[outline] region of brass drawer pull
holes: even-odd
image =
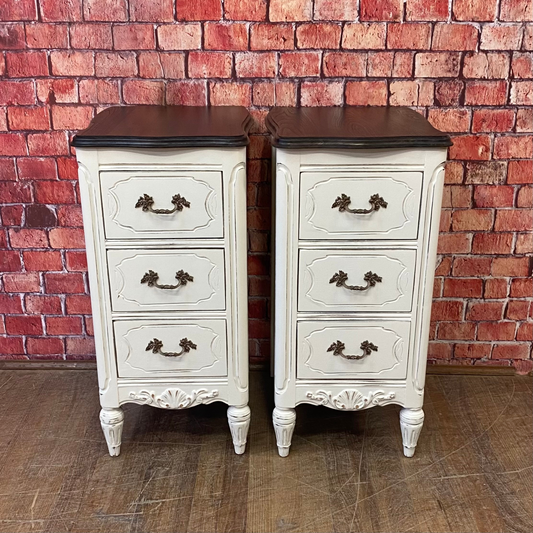
[[[174,285],[166,284],[161,285],[157,283],[159,277],[158,273],[153,271],[154,270],[150,270],[146,273],[145,273],[140,282],[145,283],[150,287],[156,287],[160,289],[164,289],[169,290],[176,289],[183,285],[186,285],[188,281],[193,282],[194,280],[193,276],[191,276],[186,272],[182,270],[176,272],[175,279],[178,280],[178,283]]]
[[[387,208],[388,204],[382,197],[377,194],[372,195],[368,201],[371,205],[371,208],[367,209],[350,209],[349,206],[351,202],[351,198],[345,194],[341,194],[341,196],[338,196],[335,201],[332,205],[332,208],[338,208],[339,212],[343,212],[345,211],[354,214],[368,214],[378,210],[382,207]]]
[[[364,280],[368,284],[365,286],[347,285],[346,282],[348,279],[348,274],[341,270],[340,270],[330,279],[330,283],[336,283],[336,287],[343,287],[350,290],[359,291],[364,291],[374,286],[378,283],[382,282],[382,277],[370,271],[364,274]]]
[[[334,356],[338,356],[339,355],[344,358],[350,360],[357,360],[361,359],[366,356],[370,355],[373,351],[378,352],[378,347],[371,342],[366,340],[361,343],[360,348],[363,352],[361,355],[347,355],[342,352],[345,348],[345,345],[342,341],[338,340],[332,344],[327,350],[328,353],[332,351]]]
[[[179,345],[181,348],[180,352],[162,352],[163,342],[156,338],[155,338],[149,342],[145,350],[150,351],[155,354],[159,354],[166,357],[178,357],[186,353],[190,352],[191,349],[197,349],[197,345],[192,342],[186,338],[181,339]]]
[[[142,208],[142,211],[147,212],[151,212],[157,214],[171,214],[177,211],[182,211],[184,207],[190,208],[190,202],[183,197],[179,194],[173,195],[171,202],[175,207],[172,209],[153,209],[154,201],[152,197],[146,194],[143,194],[136,203],[135,208]]]

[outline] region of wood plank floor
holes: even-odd
[[[0,371],[0,532],[150,533],[191,532],[314,532],[533,532],[533,402],[531,377],[428,376],[425,407],[426,421],[415,456],[411,460],[402,457],[397,405],[354,413],[345,413],[304,405],[297,408],[297,425],[289,458],[278,458],[270,419],[273,387],[269,376],[253,371],[251,382],[252,421],[247,452],[242,456],[234,455],[227,426],[225,405],[213,404],[179,412],[127,405],[122,454],[117,459],[108,456],[98,419],[99,408],[95,373],[87,370]]]

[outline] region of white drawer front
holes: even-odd
[[[118,321],[114,323],[116,350],[119,377],[134,377],[207,376],[212,377],[225,376],[227,372],[226,324],[225,320],[191,320],[145,321],[134,320],[130,321]]]
[[[411,311],[415,268],[416,250],[348,250],[344,251],[330,250],[300,250],[299,265],[298,311],[338,311],[342,312],[371,311]],[[357,290],[353,287],[361,288],[366,290]]]
[[[303,321],[298,323],[298,332],[297,377],[301,379],[356,378],[375,378],[398,379],[405,378],[408,355],[410,321],[387,321],[351,320],[349,321]]]
[[[106,239],[161,238],[223,238],[222,184],[220,172],[201,172],[121,171],[119,172],[101,172],[101,181]]]
[[[225,310],[224,251],[220,249],[192,250],[108,250],[108,265],[111,289],[112,309],[116,311],[215,310]]]
[[[377,239],[417,239],[422,179],[422,173],[411,172],[355,173],[331,172],[311,173],[303,172],[301,176],[300,219],[300,239],[352,239],[356,238]],[[386,206],[380,200],[373,203],[369,201],[374,195],[382,198]],[[372,211],[367,213],[352,213],[348,210],[361,210]]]

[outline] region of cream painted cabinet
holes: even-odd
[[[89,127],[74,138],[78,162],[93,314],[101,407],[100,419],[111,456],[119,454],[124,416],[121,406],[129,402],[167,409],[182,409],[221,400],[229,405],[228,419],[236,454],[244,453],[250,419],[248,403],[248,368],[246,226],[246,148],[251,118],[245,108],[233,107],[214,108],[135,106],[108,109],[97,115]]]
[[[413,456],[424,418],[423,401],[432,294],[446,150],[451,143],[448,136],[436,130],[419,114],[408,108],[349,108],[275,108],[268,115],[267,124],[273,139],[274,209],[274,264],[273,346],[275,385],[275,405],[273,420],[280,456],[288,455],[296,420],[295,406],[304,403],[345,411],[354,411],[394,403],[401,405],[400,422],[404,455]]]

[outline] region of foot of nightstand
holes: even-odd
[[[277,443],[279,455],[282,457],[288,456],[291,444],[292,437],[295,426],[296,418],[296,413],[294,408],[280,408],[276,407],[273,412],[273,422]]]
[[[424,418],[424,411],[420,408],[415,409],[407,408],[403,408],[400,412],[400,422],[403,444],[403,452],[406,457],[411,457],[414,455],[418,439],[423,426]]]
[[[247,405],[238,407],[236,406],[229,406],[227,413],[228,421],[233,441],[235,452],[237,454],[243,454],[245,450],[250,422],[251,414],[250,408]]]
[[[108,446],[110,456],[118,456],[120,452],[123,425],[124,421],[124,414],[121,408],[102,408],[100,412],[100,420],[102,429]]]

